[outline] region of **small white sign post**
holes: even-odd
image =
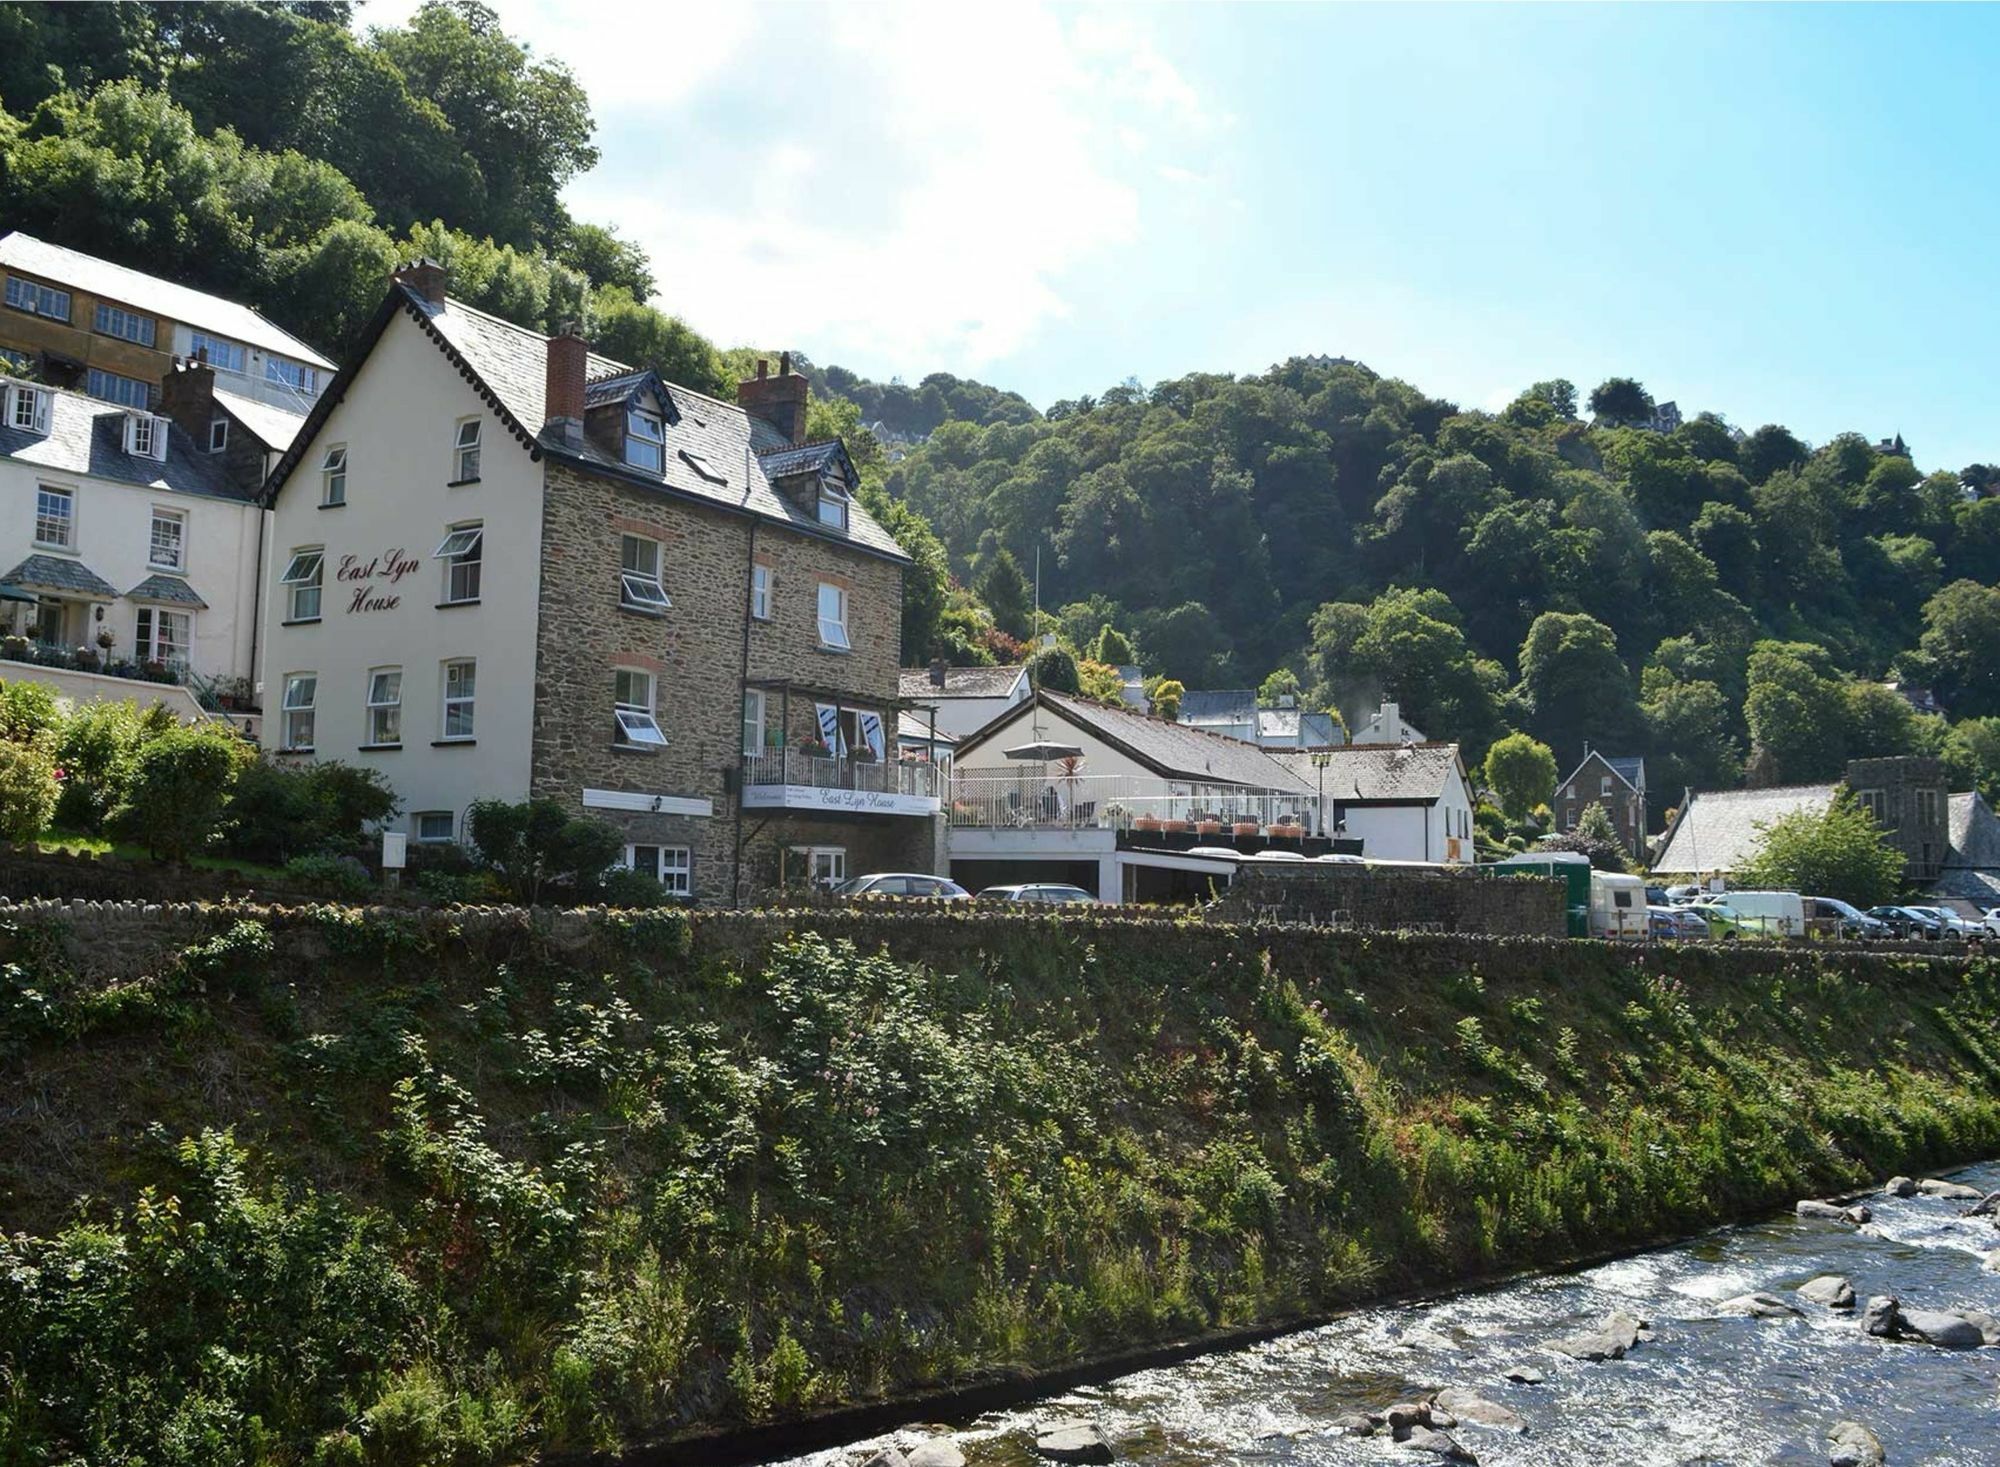
[[[408,834],[400,832],[384,831],[382,835],[382,847],[381,862],[386,886],[393,888],[399,886],[401,873],[406,864]]]

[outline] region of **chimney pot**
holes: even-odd
[[[781,377],[791,375],[792,371],[790,351],[781,352],[779,373]]]
[[[809,399],[809,381],[804,375],[790,371],[788,353],[782,358],[783,370],[775,377],[768,375],[768,360],[759,358],[757,378],[741,381],[738,386],[738,403],[745,411],[762,419],[794,445],[806,442],[806,423]]]
[[[762,358],[757,359],[757,376],[758,380],[763,380],[767,378],[769,366],[768,359]]]
[[[588,345],[572,324],[548,339],[546,351],[545,404],[545,429],[571,448],[581,447],[585,404],[585,385]]]
[[[449,284],[449,271],[437,261],[429,257],[420,257],[399,267],[392,275],[392,279],[408,286],[433,305],[442,306],[446,303],[446,296]]]

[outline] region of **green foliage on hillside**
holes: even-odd
[[[1513,946],[1364,935],[1302,936],[1268,952],[1236,931],[1162,923],[812,915],[769,924],[662,913],[604,918],[585,940],[535,926],[371,918],[329,907],[266,924],[220,917],[189,946],[116,985],[71,969],[61,932],[28,925],[0,935],[0,1104],[14,1118],[0,1178],[0,1461],[141,1461],[173,1467],[522,1463],[1041,1365],[1684,1233],[1896,1170],[1991,1152],[2000,1141],[2000,990],[1992,964],[1683,949],[1639,963],[1602,945]]]

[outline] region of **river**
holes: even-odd
[[[1526,1419],[1526,1435],[1462,1423],[1450,1433],[1489,1467],[1694,1467],[1698,1464],[1826,1464],[1828,1428],[1846,1418],[1866,1423],[1880,1438],[1892,1466],[2000,1464],[2000,1347],[1958,1352],[1865,1336],[1857,1318],[1869,1294],[1895,1294],[1906,1308],[1977,1309],[2000,1315],[2000,1275],[1982,1270],[1983,1255],[2000,1246],[2000,1230],[1990,1218],[1966,1218],[1964,1201],[1870,1196],[1873,1220],[1861,1229],[1788,1218],[1715,1231],[1680,1245],[1565,1274],[1536,1277],[1407,1306],[1364,1311],[1329,1325],[954,1424],[968,1467],[1026,1467],[1037,1422],[1094,1421],[1113,1439],[1120,1462],[1155,1466],[1434,1463],[1437,1459],[1382,1440],[1340,1436],[1331,1422],[1444,1387],[1469,1389]],[[1592,1326],[1615,1309],[1651,1320],[1656,1335],[1619,1361],[1584,1363],[1546,1349],[1547,1340]],[[844,1467],[891,1443],[907,1450],[930,1434],[917,1428],[793,1460],[792,1467]],[[1794,1287],[1823,1272],[1848,1275],[1859,1298],[1855,1312],[1839,1313],[1796,1297]],[[1775,1293],[1804,1312],[1772,1319],[1718,1316],[1718,1302],[1755,1291]],[[1987,1192],[2000,1188],[2000,1162],[1948,1175]],[[1538,1386],[1508,1382],[1505,1371],[1524,1363],[1545,1374]]]

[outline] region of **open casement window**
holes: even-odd
[[[821,479],[818,497],[818,519],[822,525],[845,531],[849,528],[850,498],[844,486],[830,476]]]
[[[442,600],[446,605],[478,601],[480,597],[483,556],[483,525],[474,523],[452,527],[434,552],[434,558],[444,561],[444,580]]]
[[[321,504],[328,507],[344,505],[346,501],[347,468],[348,453],[345,445],[335,445],[328,448],[322,462],[322,489]]]
[[[851,650],[848,628],[848,599],[846,589],[823,581],[818,587],[818,622],[820,642],[823,647],[844,651]]]
[[[400,718],[402,673],[399,667],[371,669],[367,691],[367,744],[374,746],[398,746],[401,742]]]
[[[41,435],[50,431],[50,393],[28,386],[16,385],[7,389],[7,423],[13,429]]]
[[[455,659],[443,663],[442,688],[442,716],[441,739],[449,742],[473,739],[475,731],[476,662],[472,659]]]
[[[282,748],[288,751],[309,752],[314,748],[317,677],[312,671],[286,675],[282,700]]]
[[[125,423],[124,442],[126,453],[163,462],[167,456],[168,420],[157,416],[136,413],[127,415]]]
[[[663,748],[668,742],[659,726],[655,714],[655,678],[649,673],[631,669],[616,669],[614,677],[615,743],[625,747]]]
[[[224,417],[211,419],[209,429],[208,449],[212,454],[227,450],[230,420]]]
[[[671,602],[664,589],[661,576],[662,547],[658,541],[641,536],[627,534],[621,537],[620,605],[628,609],[657,613],[670,609]]]
[[[324,555],[322,548],[314,547],[294,551],[281,578],[281,584],[287,588],[289,600],[287,620],[296,622],[320,620],[321,613],[323,566]]]
[[[660,415],[635,408],[628,410],[627,415],[624,457],[627,464],[656,473],[662,472],[664,464],[664,423]]]
[[[139,662],[172,667],[186,667],[191,631],[191,614],[152,606],[141,606],[137,611],[135,641]]]
[[[266,357],[265,374],[267,380],[284,385],[300,395],[310,397],[317,393],[318,369],[308,364],[297,363],[276,357]]]
[[[480,419],[468,419],[458,424],[455,431],[454,467],[453,482],[462,484],[476,481],[480,478],[481,436],[482,425]]]

